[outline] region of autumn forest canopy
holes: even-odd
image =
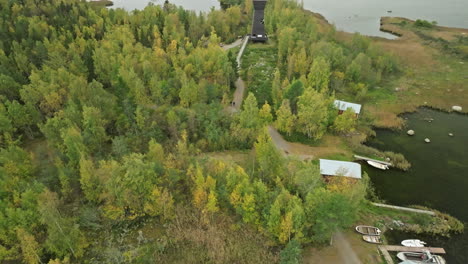
[[[268,2],[265,25],[272,39],[269,44],[275,60],[269,78],[248,81],[249,92],[239,113],[225,111],[231,100],[238,74],[234,52],[222,50],[219,43],[230,43],[250,31],[252,1],[233,2],[224,9],[200,14],[171,5],[150,5],[143,10],[130,12],[120,9],[95,8],[78,0],[0,0],[0,262],[23,263],[275,263],[296,263],[302,244],[326,244],[335,230],[352,224],[366,195],[368,176],[359,182],[336,177],[325,183],[316,162],[286,158],[274,145],[266,127],[273,124],[285,135],[298,134],[316,141],[328,133],[342,134],[352,131],[359,125],[350,110],[339,116],[333,105],[336,94],[357,102],[364,102],[368,91],[377,85],[387,76],[398,72],[398,62],[358,34],[349,42],[338,41],[333,30],[325,30],[294,1],[272,0]],[[247,163],[220,159],[216,153],[239,149],[249,156]]]

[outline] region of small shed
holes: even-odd
[[[362,179],[361,165],[357,163],[351,162],[340,161],[332,160],[320,159],[320,171],[323,176],[341,176],[353,178],[358,179]]]
[[[349,108],[351,108],[355,113],[357,117],[360,113],[361,109],[362,106],[359,104],[352,103],[339,100],[335,100],[334,103],[334,104],[337,108],[339,112],[339,114],[341,114]]]

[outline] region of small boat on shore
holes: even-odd
[[[369,243],[376,244],[382,244],[382,240],[380,236],[373,236],[367,235],[363,235],[363,240]]]
[[[376,162],[368,160],[367,162],[370,166],[383,170],[385,170],[389,169],[388,165],[386,165]]]
[[[426,243],[423,241],[416,239],[409,239],[408,240],[404,240],[400,243],[404,246],[409,247],[425,247]]]
[[[446,264],[446,262],[444,258],[438,255],[433,255],[428,251],[424,251],[426,252],[399,252],[397,255],[398,259],[399,259],[403,261],[409,261],[413,263],[421,263],[428,264],[426,263],[435,264]]]
[[[355,228],[358,233],[365,235],[375,236],[379,236],[381,234],[381,230],[375,227],[370,226],[358,225],[360,226],[356,226],[356,228]]]

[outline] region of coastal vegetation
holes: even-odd
[[[122,9],[99,8],[78,0],[47,1],[0,1],[0,261],[32,263],[145,263],[164,262],[193,263],[298,263],[303,245],[323,245],[328,243],[335,231],[351,226],[365,214],[374,214],[367,201],[372,195],[368,176],[364,173],[361,181],[341,177],[324,180],[316,161],[304,161],[283,154],[273,142],[267,127],[273,124],[285,135],[298,137],[318,145],[330,138],[350,155],[373,132],[370,128],[376,115],[371,108],[357,119],[355,113],[348,111],[339,116],[333,104],[335,97],[361,103],[369,103],[377,97],[390,100],[382,88],[406,71],[396,57],[359,33],[347,40],[299,6],[295,1],[273,0],[268,3],[266,25],[272,39],[269,45],[249,45],[243,61],[241,74],[250,87],[240,112],[231,114],[227,109],[237,78],[235,56],[219,47],[221,43],[230,43],[248,32],[252,8],[251,1],[227,2],[226,9],[199,14],[170,4],[150,5],[143,10],[130,13]],[[438,220],[410,217],[424,232]],[[454,219],[440,215],[449,221],[441,233],[460,230],[462,226]],[[225,159],[220,153],[227,151],[239,153],[236,160]],[[408,167],[401,155],[385,153],[392,159]]]

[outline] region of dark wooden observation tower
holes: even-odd
[[[250,38],[253,42],[265,42],[269,39],[265,31],[264,20],[264,10],[267,3],[267,0],[253,0],[254,10],[253,22],[252,27],[252,32]]]

